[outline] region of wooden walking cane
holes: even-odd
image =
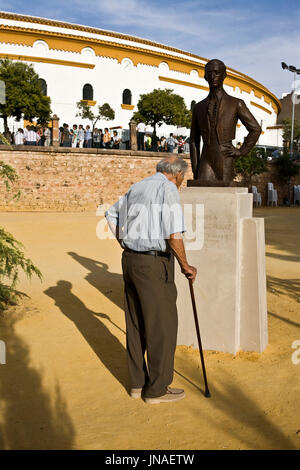
[[[211,397],[208,386],[206,374],[204,359],[201,340],[200,333],[198,318],[196,307],[194,292],[193,285],[192,281],[189,278],[189,284],[191,296],[194,317],[196,329],[199,348],[201,361],[204,380],[205,388],[204,396],[207,397]]]

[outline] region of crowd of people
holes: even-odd
[[[61,147],[86,148],[108,148],[119,149],[121,141],[117,131],[115,130],[111,133],[107,127],[104,130],[95,128],[93,132],[88,124],[84,129],[83,125],[77,126],[75,123],[70,130],[68,123],[64,123],[62,127],[59,128],[59,143]],[[26,129],[19,128],[16,132],[12,134],[10,139],[12,144],[17,145],[46,146],[50,146],[52,142],[52,133],[50,127],[44,127],[26,126]]]
[[[163,136],[158,137],[155,132],[151,133],[147,132],[146,126],[143,122],[137,123],[137,144],[138,150],[156,151],[160,152],[179,153],[189,153],[189,146],[188,148],[189,141],[188,137],[180,136],[175,136],[172,132],[167,138]]]
[[[120,148],[121,140],[116,130],[111,131],[107,128],[103,130],[98,128],[94,128],[93,132],[88,124],[84,129],[83,125],[76,126],[78,125],[74,124],[70,130],[69,125],[65,123],[59,130],[59,142],[62,147],[85,148],[105,148],[118,149]]]
[[[180,136],[175,136],[171,133],[167,138],[164,136],[158,137],[154,134],[146,133],[140,136],[138,132],[138,150],[150,151],[165,152],[171,153],[175,152],[180,154],[183,153],[188,153],[189,149],[188,145],[189,141],[188,137]]]
[[[155,151],[162,152],[167,152],[171,153],[175,152],[179,153],[186,153],[187,149],[186,149],[188,142],[188,138],[181,136],[175,136],[171,133],[169,137],[165,137],[163,136],[157,139],[155,135],[147,134],[144,135],[144,145],[139,150]]]
[[[24,129],[20,128],[14,133],[10,137],[11,143],[15,145],[25,145],[38,146],[36,145],[43,146],[51,146],[51,129],[48,127],[37,126],[39,127],[27,125]]]
[[[66,122],[59,129],[59,144],[61,147],[80,148],[89,148],[118,149],[122,148],[129,149],[129,130],[122,130],[119,134],[117,130],[105,128],[104,131],[99,128],[91,129],[90,125],[85,126],[74,124],[71,128]],[[145,126],[141,122],[137,128],[137,142],[138,150],[160,152],[179,153],[187,153],[189,150],[188,146],[189,138],[182,136],[176,136],[171,133],[168,138],[164,136],[158,137],[155,133],[145,132]],[[9,136],[9,140],[11,144],[18,145],[43,146],[47,147],[52,145],[52,128],[45,126],[39,126],[27,125],[24,129],[20,128]]]

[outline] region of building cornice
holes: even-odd
[[[94,34],[98,34],[109,37],[121,39],[144,44],[149,46],[161,48],[177,53],[184,54],[191,57],[202,60],[206,63],[209,59],[185,51],[166,45],[161,44],[153,41],[133,36],[120,33],[87,26],[79,25],[45,18],[23,15],[14,13],[4,12],[0,12],[0,18],[23,22],[30,22],[35,24],[48,25],[54,27],[64,28],[76,31],[82,31]]]
[[[170,83],[179,85],[186,86],[194,88],[199,89],[206,91],[209,91],[209,87],[203,85],[197,84],[190,82],[185,81],[171,78],[162,76],[160,76],[158,77],[160,81],[164,81]]]
[[[0,18],[46,25],[63,27],[72,30],[90,32],[116,38],[130,40],[133,44],[126,44],[103,40],[95,37],[88,37],[66,33],[50,31],[12,25],[0,25],[0,42],[32,46],[36,40],[41,39],[46,41],[50,50],[59,50],[80,53],[85,46],[93,47],[96,56],[117,59],[120,63],[124,58],[129,57],[135,65],[142,64],[157,67],[163,61],[167,62],[170,70],[189,74],[193,69],[197,70],[199,77],[204,77],[204,71],[205,63],[199,62],[208,60],[193,54],[146,40],[111,32],[73,24],[16,14],[0,12]],[[280,102],[275,95],[261,84],[250,77],[227,67],[227,76],[225,84],[249,93],[254,92],[255,97],[260,99],[264,97],[265,104],[271,104],[275,112],[279,113],[281,106]],[[140,47],[141,43],[145,45],[158,47],[164,50],[159,51]],[[187,58],[170,54],[169,52],[175,52],[188,56]],[[191,82],[187,82],[187,86],[192,86]],[[203,85],[198,84],[199,88]]]
[[[90,64],[81,62],[64,60],[33,56],[16,54],[10,54],[0,53],[0,59],[6,59],[20,61],[36,62],[47,63],[57,65],[69,66],[74,67],[93,69],[95,66],[94,64]]]
[[[250,101],[250,104],[257,107],[258,108],[270,114],[272,114],[272,112],[263,106],[259,104],[252,101]]]

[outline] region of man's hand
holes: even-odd
[[[194,267],[190,265],[187,265],[181,268],[181,272],[185,275],[187,279],[192,281],[192,283],[194,282],[197,274],[197,269]]]
[[[223,148],[222,146],[222,151],[223,155],[227,158],[236,158],[242,156],[240,149],[238,149],[233,146],[224,146]]]
[[[167,240],[168,243],[178,262],[181,268],[181,272],[189,279],[194,282],[197,272],[196,268],[188,264],[187,260],[184,246],[181,233],[175,233],[170,235],[170,239]]]

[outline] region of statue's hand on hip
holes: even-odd
[[[233,144],[227,145],[226,144],[221,146],[223,148],[221,149],[223,154],[226,158],[236,158],[241,156],[240,150],[232,145]]]

